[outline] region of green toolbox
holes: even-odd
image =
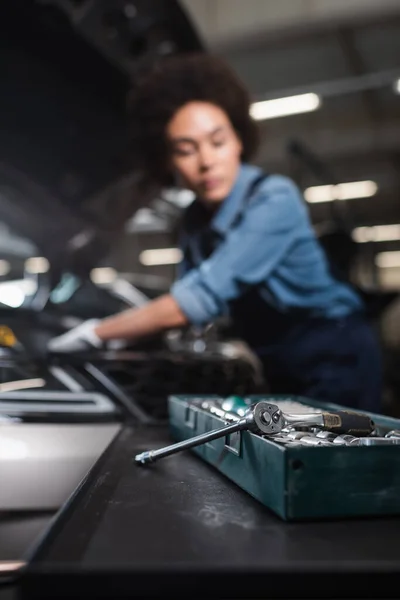
[[[264,435],[246,430],[233,432],[193,448],[195,453],[286,521],[381,515],[400,514],[400,420],[370,413],[362,413],[374,427],[371,434],[363,438],[357,436],[357,430],[349,430],[354,435],[341,435],[307,425],[307,419],[316,414],[340,413],[346,418],[346,410],[338,405],[322,404],[307,398],[288,396],[259,396],[222,398],[215,396],[188,396],[178,395],[169,397],[169,418],[171,434],[175,441],[180,441],[224,427],[229,421],[238,420],[248,413],[247,409],[257,403],[278,407],[280,412],[304,414],[304,423],[294,428],[288,427],[277,435]],[[269,419],[269,433],[274,427],[274,419]]]

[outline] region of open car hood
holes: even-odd
[[[114,239],[135,211],[146,200],[134,194],[135,165],[130,162],[127,120],[125,106],[127,92],[138,73],[166,55],[203,49],[201,40],[176,0],[95,0],[16,0],[0,3],[0,43],[2,47],[2,60],[0,65],[0,220],[10,225],[13,230],[32,240],[51,264],[53,277],[67,270],[84,277],[108,251]]]

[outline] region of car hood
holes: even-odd
[[[31,239],[51,263],[53,276],[66,270],[85,276],[109,250],[115,238],[138,207],[146,203],[146,199],[133,191],[137,174],[130,160],[126,105],[127,92],[140,72],[165,55],[201,50],[203,46],[194,28],[178,3],[173,0],[139,0],[131,1],[108,0],[20,0],[0,4],[0,43],[2,47],[0,74],[0,221],[7,223],[15,231]]]

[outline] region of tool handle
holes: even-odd
[[[322,413],[324,424],[324,429],[325,429],[338,434],[348,434],[360,437],[370,435],[375,428],[375,425],[369,416],[361,413],[343,410],[340,410],[334,413],[324,412]]]
[[[141,464],[147,464],[176,453],[214,440],[247,428],[247,424],[244,418],[236,423],[202,434],[157,450],[150,450],[142,453],[135,456],[135,462]]]

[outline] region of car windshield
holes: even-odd
[[[22,234],[6,220],[3,212],[3,220],[0,220],[0,309],[17,309],[24,308],[41,310],[48,304],[85,316],[98,309],[103,317],[100,307],[106,314],[124,309],[128,306],[138,306],[147,301],[148,297],[128,281],[129,274],[120,274],[111,266],[103,268],[94,268],[89,278],[83,280],[73,273],[66,271],[62,273],[57,282],[50,282],[52,264],[42,253],[36,244],[27,236]]]

